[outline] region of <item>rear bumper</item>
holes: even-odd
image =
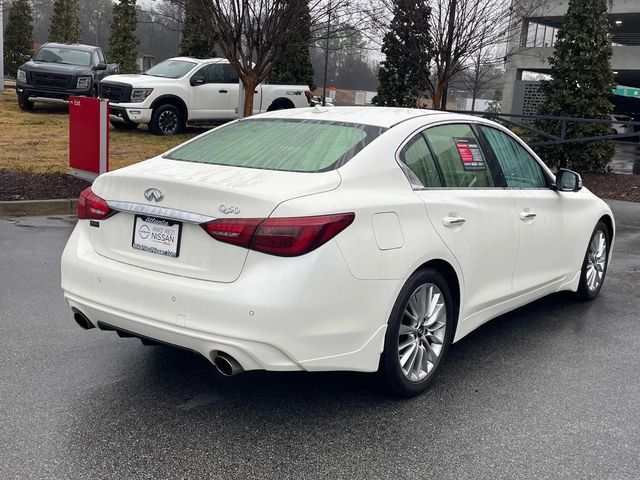
[[[250,252],[242,273],[236,282],[224,283],[192,279],[148,270],[108,259],[96,253],[88,239],[88,222],[80,220],[67,245],[62,258],[62,286],[68,304],[85,314],[93,324],[101,322],[142,336],[196,351],[210,360],[215,353],[224,352],[234,357],[245,370],[332,370],[377,371],[388,318],[398,288],[397,281],[357,280],[351,275],[334,242],[330,242],[311,254],[291,260]]]

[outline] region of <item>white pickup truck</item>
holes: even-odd
[[[140,75],[110,75],[100,82],[100,97],[110,99],[111,124],[118,129],[132,129],[143,123],[147,123],[151,132],[158,135],[172,135],[184,129],[187,123],[218,123],[238,118],[239,78],[233,67],[226,59],[218,58],[203,60],[185,57],[177,57],[162,62]],[[261,84],[257,87],[254,99],[254,113],[290,108],[309,107],[312,96],[308,86],[294,85]]]

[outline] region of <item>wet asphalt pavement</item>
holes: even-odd
[[[640,175],[640,144],[636,141],[615,142],[616,150],[615,156],[611,165],[613,172],[623,174],[635,174]]]
[[[195,354],[167,347],[143,347],[137,339],[121,339],[111,332],[83,331],[74,323],[59,286],[59,257],[73,226],[72,219],[29,219],[12,222],[0,219],[0,479],[205,479],[412,479],[417,478],[458,479],[639,479],[640,464],[640,204],[613,203],[619,227],[614,260],[601,295],[594,303],[580,303],[567,294],[553,295],[489,323],[451,348],[444,370],[433,387],[422,397],[403,401],[390,398],[379,390],[375,375],[343,373],[304,374],[248,373],[229,379],[220,378],[206,361]]]

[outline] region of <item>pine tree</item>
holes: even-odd
[[[31,7],[28,0],[14,0],[8,12],[8,20],[5,31],[4,46],[4,59],[5,73],[15,78],[18,68],[24,61],[24,55],[32,55],[33,45],[33,24]]]
[[[213,35],[213,28],[209,23],[212,19],[198,13],[196,0],[187,0],[185,4],[185,12],[183,36],[179,45],[179,55],[203,59],[215,57],[215,43]]]
[[[426,1],[404,0],[394,0],[394,17],[390,25],[390,29],[383,38],[382,52],[386,58],[381,64],[378,74],[379,83],[378,92],[373,101],[376,105],[406,107],[416,107],[428,86],[429,66],[431,62],[433,47],[428,28],[431,9]]]
[[[82,35],[80,17],[79,0],[55,0],[49,35],[49,42],[70,43],[80,43]]]
[[[109,41],[109,60],[119,64],[121,73],[137,73],[137,47],[139,40],[136,34],[137,25],[136,6],[136,0],[119,0],[119,3],[113,7],[113,22],[111,26],[111,35]]]
[[[280,44],[278,58],[274,65],[270,74],[270,81],[275,82],[289,84],[308,85],[312,91],[315,90],[314,79],[314,72],[309,49],[311,42],[311,18],[308,2],[301,12],[299,17],[291,20],[288,37]]]
[[[554,54],[550,59],[551,67],[551,80],[542,83],[542,91],[547,97],[539,109],[539,114],[548,115],[609,120],[613,107],[610,97],[614,84],[614,78],[611,66],[612,48],[607,15],[608,0],[570,0],[567,12],[557,38]],[[602,172],[606,170],[615,152],[613,144],[607,141],[567,144],[540,149],[542,156],[551,166],[570,167],[580,171],[595,172]],[[567,123],[567,138],[575,138],[610,134],[611,127],[607,125],[576,123]],[[546,132],[559,136],[561,131],[560,122],[540,122],[539,126]]]

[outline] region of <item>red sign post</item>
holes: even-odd
[[[92,181],[99,175],[109,170],[109,107],[108,100],[86,97],[70,97],[69,102],[69,164],[72,174],[88,180]]]

